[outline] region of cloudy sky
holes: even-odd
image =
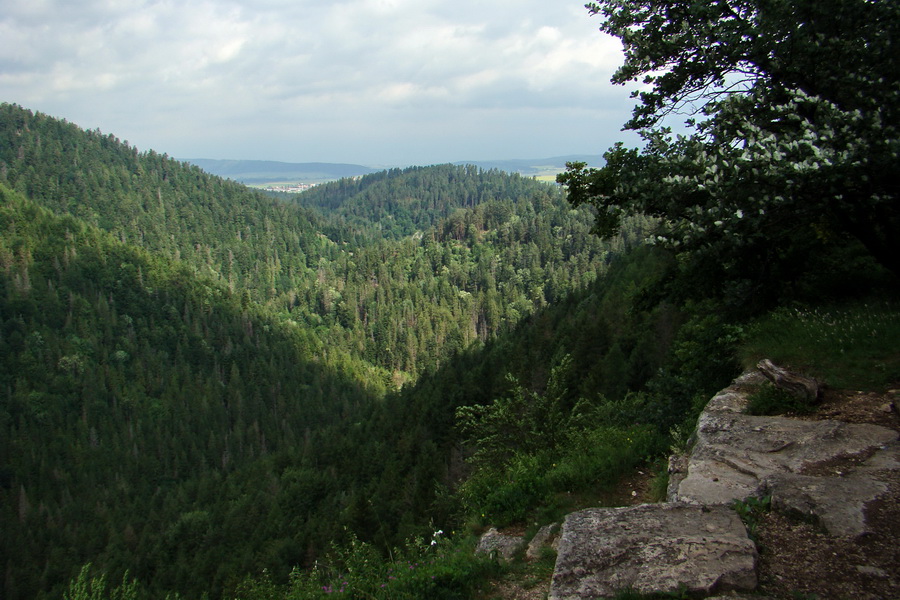
[[[581,0],[0,0],[0,101],[11,102],[117,136],[142,150],[153,149],[180,158],[221,158],[358,163],[373,166],[427,164],[465,160],[535,158],[577,153],[600,154],[618,139],[634,140],[619,131],[632,106],[628,89],[608,83],[612,72],[621,62],[620,44],[598,32],[598,18],[589,16]]]

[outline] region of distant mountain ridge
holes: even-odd
[[[354,164],[313,162],[309,163],[294,163],[258,160],[239,160],[197,159],[179,159],[197,166],[211,174],[241,182],[250,185],[287,182],[303,182],[316,183],[377,172],[382,170]]]
[[[592,166],[598,166],[604,163],[602,155],[572,154],[568,155],[534,159],[516,159],[481,161],[464,161],[453,163],[457,165],[473,164],[483,169],[495,169],[527,176],[548,176],[565,170],[566,163],[579,161],[587,163]]]
[[[385,169],[355,164],[314,162],[303,163],[257,160],[230,160],[194,158],[178,159],[194,165],[211,174],[254,186],[282,183],[319,183],[374,173]],[[594,166],[602,164],[603,160],[602,155],[588,155],[575,154],[554,157],[531,159],[507,159],[480,161],[459,161],[451,163],[458,166],[473,165],[485,170],[496,170],[528,176],[551,178],[564,170],[567,162],[582,161]]]

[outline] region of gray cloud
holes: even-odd
[[[93,0],[72,3],[67,0],[0,1],[0,86],[7,100],[121,136],[143,149],[152,148],[175,156],[340,161],[386,164],[427,163],[467,159],[533,157],[573,152],[600,152],[623,135],[618,131],[631,109],[627,90],[609,85],[609,76],[621,60],[618,43],[602,36],[579,0],[564,3],[541,0],[458,0],[451,2],[432,0]]]

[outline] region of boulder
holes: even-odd
[[[558,540],[560,527],[558,522],[550,525],[546,525],[540,528],[529,543],[526,552],[526,559],[531,560],[537,560],[541,555],[541,551],[545,548],[549,548],[556,549]]]
[[[504,534],[500,533],[496,528],[492,527],[483,534],[475,550],[476,554],[489,554],[508,562],[512,560],[516,554],[525,546],[524,537],[520,536]]]
[[[723,506],[707,507],[679,504],[647,504],[627,507],[586,509],[568,515],[563,525],[549,596],[550,600],[576,600],[613,597],[624,589],[642,593],[684,593],[705,595],[733,590],[752,591],[756,585],[756,549],[735,511]]]

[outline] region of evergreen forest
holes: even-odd
[[[596,298],[610,294],[602,283],[650,223],[636,217],[626,233],[607,243],[590,234],[593,216],[590,208],[573,209],[556,186],[505,173],[451,165],[393,170],[320,187],[297,198],[273,198],[166,157],[21,107],[2,105],[2,387],[5,598],[56,597],[88,562],[115,581],[125,574],[147,584],[150,594],[231,595],[244,577],[265,571],[283,581],[294,566],[307,567],[350,535],[384,548],[459,517],[458,485],[466,472],[454,410],[510,392],[509,374],[532,390],[545,388],[550,368],[569,354],[567,378],[587,380],[565,394],[569,405],[599,389],[614,398],[643,383],[665,354],[654,342],[658,328],[670,339],[677,317],[671,309],[627,317],[619,306],[603,318]],[[647,274],[632,267],[615,293],[633,294]],[[627,369],[607,379],[598,364],[608,354]]]
[[[627,50],[613,83],[645,82],[628,127],[644,135],[643,150],[614,146],[596,168],[573,162],[556,184],[476,166],[440,165],[392,169],[324,184],[296,196],[260,192],[115,137],[13,104],[0,104],[0,555],[3,599],[280,598],[469,598],[501,568],[494,559],[472,555],[472,539],[489,525],[530,527],[550,522],[574,508],[606,500],[621,478],[638,469],[657,471],[665,486],[665,454],[686,440],[705,401],[812,313],[872,318],[860,358],[813,359],[815,344],[845,353],[846,343],[810,342],[799,356],[788,339],[783,359],[833,384],[885,388],[900,381],[900,360],[888,342],[897,330],[898,139],[899,76],[890,48],[900,28],[897,5],[859,0],[784,3],[602,2],[587,5]],[[698,106],[686,135],[674,135],[664,120],[683,105]],[[859,365],[858,374],[831,370],[835,362]]]

